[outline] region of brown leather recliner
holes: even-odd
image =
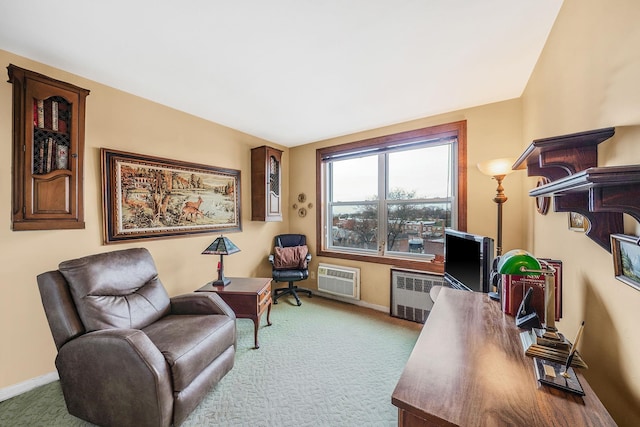
[[[42,301],[58,352],[55,362],[67,407],[72,415],[102,426],[164,426],[181,424],[211,388],[233,367],[236,347],[235,313],[216,293],[192,293],[170,298],[159,280],[153,259],[147,249],[135,248],[93,255],[60,263],[58,270],[40,274],[37,279]]]

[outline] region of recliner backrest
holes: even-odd
[[[169,297],[158,277],[155,264],[148,250],[143,247],[92,255],[60,263],[59,270],[67,281],[79,316],[87,331],[114,328],[124,328],[141,329],[169,313],[170,309]]]

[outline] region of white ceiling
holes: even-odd
[[[122,0],[100,1],[74,0],[0,0],[0,48],[194,115],[289,147],[450,111],[520,97],[561,6],[562,0],[174,0]]]

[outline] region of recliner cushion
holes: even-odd
[[[143,331],[162,353],[171,369],[174,392],[179,392],[183,390],[211,363],[229,348],[235,345],[236,335],[235,320],[225,315],[169,315],[143,329]]]
[[[158,277],[156,268],[150,253],[145,248],[134,248],[125,250],[102,253],[60,263],[59,270],[67,281],[79,315],[87,331],[115,328],[125,328],[140,329],[152,323],[170,312],[170,299]]]

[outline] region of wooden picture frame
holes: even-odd
[[[143,239],[158,239],[205,233],[241,231],[240,170],[223,168],[101,148],[102,185],[103,195],[103,237],[106,244]]]
[[[568,212],[568,225],[570,230],[580,232],[585,232],[588,228],[588,220],[582,215],[578,213],[572,212]]]
[[[640,237],[621,234],[611,234],[611,243],[614,267],[614,272],[615,278],[640,291]]]

